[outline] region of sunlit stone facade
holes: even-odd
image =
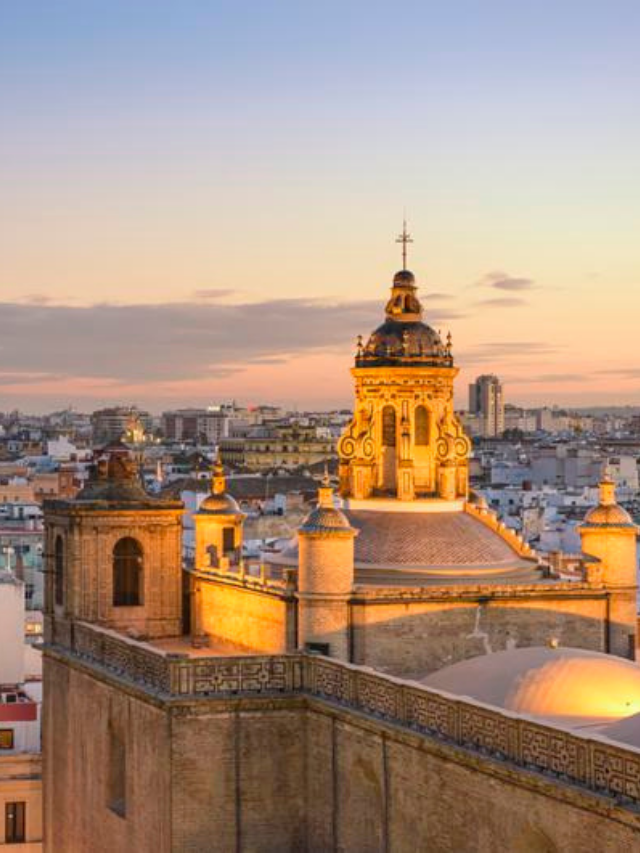
[[[355,365],[352,371],[355,381],[355,399],[354,416],[338,445],[342,496],[364,499],[377,495],[393,495],[406,502],[419,497],[436,496],[448,500],[468,497],[468,459],[470,444],[454,411],[454,380],[459,371],[454,365],[450,336],[444,343],[436,331],[424,323],[413,274],[405,270],[395,275],[384,323],[374,331],[365,344],[359,339]]]

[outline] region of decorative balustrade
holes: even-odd
[[[232,696],[287,695],[300,694],[315,697],[439,740],[529,770],[539,772],[640,807],[640,750],[618,746],[605,740],[576,734],[479,703],[464,700],[362,667],[307,653],[227,657],[168,654],[151,646],[94,626],[57,619],[48,622],[48,647],[64,647],[81,660],[87,660],[127,680],[167,697],[194,697],[225,698]]]

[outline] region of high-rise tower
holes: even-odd
[[[478,417],[480,424],[480,432],[483,437],[498,437],[504,432],[504,404],[502,384],[496,375],[481,375],[469,387],[469,411]]]

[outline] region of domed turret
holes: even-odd
[[[633,520],[627,511],[616,502],[616,490],[615,483],[606,475],[600,484],[600,493],[599,504],[590,510],[585,517],[582,527],[627,526],[635,527]]]
[[[600,485],[600,498],[598,506],[588,512],[583,523],[578,529],[581,538],[582,550],[586,555],[596,558],[602,570],[602,582],[609,591],[608,606],[608,650],[620,656],[635,658],[635,651],[637,627],[636,604],[637,580],[637,538],[638,528],[625,510],[617,504],[615,494],[615,483],[606,475]]]
[[[299,530],[304,533],[315,533],[324,532],[331,533],[335,531],[350,531],[351,527],[349,521],[344,513],[334,505],[333,492],[328,480],[328,476],[326,473],[318,493],[318,502],[316,507],[308,514]]]
[[[194,516],[195,524],[195,570],[226,569],[233,565],[237,565],[241,562],[242,528],[245,517],[235,499],[226,492],[226,480],[219,456],[214,464],[211,485],[211,493],[203,500]]]
[[[221,460],[218,456],[214,464],[213,475],[211,481],[211,492],[201,503],[198,511],[201,513],[212,514],[243,515],[237,502],[231,495],[226,492],[226,480]]]
[[[319,490],[317,507],[311,512],[299,529],[298,597],[299,601],[299,646],[322,652],[344,660],[349,660],[349,623],[348,602],[354,582],[354,540],[356,533],[343,512],[334,506],[333,493],[325,473],[325,478]]]

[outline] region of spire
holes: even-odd
[[[414,242],[411,236],[407,231],[407,225],[406,218],[403,218],[403,231],[396,239],[396,243],[402,244],[402,253],[403,271],[407,270],[407,244]]]
[[[321,485],[318,490],[318,505],[324,507],[329,507],[333,508],[333,488],[331,487],[327,464],[325,463],[323,479],[322,477]]]
[[[226,489],[226,480],[219,450],[213,467],[212,486],[212,493],[215,495],[220,495],[225,493]]]
[[[612,506],[616,504],[616,485],[609,472],[609,466],[605,466],[603,477],[599,485],[600,495],[599,493],[600,506]]]

